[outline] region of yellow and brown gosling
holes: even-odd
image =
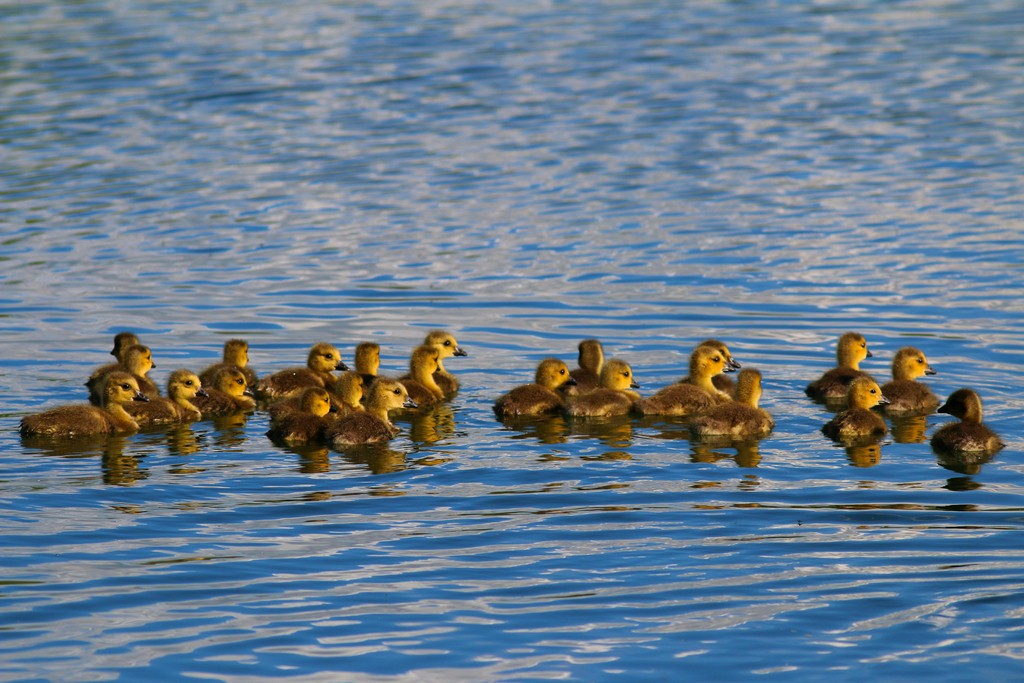
[[[457,378],[445,369],[443,363],[444,359],[456,356],[468,356],[467,352],[460,346],[452,334],[443,330],[435,330],[428,333],[424,340],[424,344],[436,347],[439,352],[438,369],[435,373],[435,382],[439,385],[446,396],[456,393],[460,389],[460,384]]]
[[[356,371],[347,371],[342,373],[329,389],[332,397],[332,412],[343,415],[364,411],[364,407],[362,403],[366,388],[371,385],[374,380],[367,381],[366,376]]]
[[[600,375],[605,361],[602,343],[596,339],[585,339],[578,344],[578,367],[571,371],[571,377],[576,381],[576,389],[571,393],[582,394],[597,388],[600,384]]]
[[[380,363],[380,348],[379,344],[372,342],[362,342],[356,346],[354,360],[355,368],[355,372],[360,374],[364,381],[364,386],[369,387],[378,375]]]
[[[935,450],[946,453],[991,455],[1002,449],[1004,445],[998,435],[983,423],[983,408],[981,399],[978,393],[968,388],[963,388],[953,392],[937,412],[953,415],[961,421],[944,425],[934,433],[931,439],[931,444]]]
[[[131,433],[138,430],[138,424],[125,410],[125,405],[133,401],[149,401],[147,397],[139,391],[138,383],[132,375],[123,371],[116,371],[107,374],[101,382],[99,407],[87,404],[76,404],[59,406],[37,414],[24,417],[21,421],[20,431],[23,436],[41,436],[50,438],[71,439],[79,437],[119,433]]]
[[[340,351],[333,345],[322,341],[312,346],[308,354],[306,367],[295,367],[282,370],[260,379],[257,383],[255,390],[256,395],[262,399],[276,398],[299,393],[306,388],[312,386],[326,388],[337,379],[332,373],[336,370],[347,371],[349,367],[342,361]]]
[[[336,447],[382,442],[390,440],[399,432],[389,418],[389,411],[404,408],[417,408],[415,402],[410,399],[407,391],[400,381],[379,377],[370,387],[365,411],[352,414],[341,418],[333,423],[325,432],[325,439]]]
[[[244,373],[248,386],[255,387],[259,378],[249,365],[249,343],[243,339],[231,339],[224,342],[222,361],[209,366],[198,375],[205,385],[212,385],[214,377],[219,370],[225,367],[236,367]]]
[[[726,363],[722,373],[712,377],[712,383],[716,389],[729,396],[734,396],[736,389],[736,383],[724,373],[730,373],[735,371],[741,369],[741,365],[732,355],[728,347],[723,341],[715,339],[706,339],[697,346],[707,346],[715,349],[721,353],[725,359]],[[682,383],[691,383],[688,375],[681,380]]]
[[[270,428],[266,434],[271,440],[289,443],[306,443],[320,440],[331,423],[327,416],[331,409],[332,403],[330,393],[324,387],[307,387],[301,394],[298,408],[278,414],[270,420]]]
[[[119,362],[124,360],[124,352],[131,346],[141,344],[139,337],[133,332],[124,331],[115,335],[113,347],[110,352]]]
[[[499,418],[518,416],[533,416],[560,412],[565,407],[565,398],[559,390],[567,386],[574,386],[577,382],[572,378],[567,364],[557,358],[548,358],[540,362],[535,372],[535,378],[533,383],[518,386],[498,398],[492,408]]]
[[[715,405],[730,400],[728,396],[717,389],[713,383],[713,377],[723,372],[727,364],[726,356],[715,347],[702,345],[694,348],[690,358],[688,383],[677,382],[660,390],[653,395],[640,401],[639,410],[643,415],[689,416],[705,411]]]
[[[106,374],[117,371],[126,371],[134,377],[142,393],[151,398],[159,397],[160,393],[155,383],[146,376],[151,370],[156,367],[149,347],[139,344],[127,347],[124,351],[121,363],[105,365],[95,370],[85,384],[89,391],[90,402],[96,405],[100,404],[102,387]]]
[[[882,386],[883,395],[891,402],[886,406],[886,413],[908,413],[929,414],[935,411],[940,401],[926,384],[915,381],[918,377],[935,374],[923,352],[913,347],[904,347],[899,350],[894,357],[892,365],[893,380]]]
[[[640,400],[640,395],[632,390],[640,386],[635,380],[629,363],[618,359],[611,359],[604,364],[601,372],[599,386],[590,391],[568,399],[565,411],[567,415],[578,417],[605,417],[629,414]]]
[[[809,383],[805,390],[806,394],[813,399],[826,402],[833,401],[841,401],[846,397],[848,388],[853,379],[863,376],[871,377],[868,373],[860,370],[860,363],[867,358],[872,356],[864,336],[855,332],[846,332],[839,338],[836,349],[837,366],[824,373],[820,378]]]
[[[414,349],[410,361],[410,372],[400,380],[407,390],[409,396],[420,408],[443,401],[445,393],[437,381],[437,372],[440,365],[440,353],[437,347],[425,344]]]
[[[200,378],[192,371],[185,369],[177,369],[169,376],[167,386],[167,397],[155,397],[146,402],[134,402],[126,406],[126,411],[134,418],[141,428],[157,425],[183,423],[202,419],[201,410],[192,402],[197,396],[204,397],[208,394],[203,388]]]
[[[256,403],[248,386],[243,372],[239,368],[224,367],[214,377],[213,386],[205,388],[207,396],[196,396],[192,403],[201,411],[203,418],[252,411],[255,407]]]
[[[836,415],[823,426],[822,430],[826,436],[838,441],[847,441],[865,437],[881,436],[887,433],[887,428],[881,416],[871,410],[875,406],[888,404],[887,400],[878,384],[869,377],[856,377],[851,382],[847,390],[847,408]]]
[[[726,436],[733,438],[759,438],[768,435],[774,427],[774,420],[768,412],[758,406],[762,393],[762,375],[757,369],[748,368],[740,371],[734,400],[713,406],[705,414],[695,417],[690,428],[693,435],[699,438]]]

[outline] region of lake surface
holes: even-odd
[[[496,2],[492,1],[274,2],[81,1],[12,3],[0,8],[0,453],[0,678],[7,680],[581,681],[776,678],[792,680],[1017,679],[1024,659],[1024,439],[1020,374],[1024,353],[1024,9],[1016,2]],[[24,444],[16,429],[22,415],[85,398],[84,379],[109,357],[113,333],[130,328],[153,348],[159,385],[175,367],[205,368],[231,336],[248,339],[252,366],[262,374],[302,363],[312,342],[333,341],[349,362],[357,342],[378,341],[385,373],[401,373],[411,350],[431,328],[450,329],[470,355],[445,362],[463,384],[453,401],[409,419],[386,449],[281,449],[266,439],[267,413],[61,447]],[[724,339],[743,366],[761,369],[776,431],[756,445],[712,447],[689,441],[684,425],[671,420],[543,421],[505,426],[490,411],[496,396],[531,379],[538,360],[555,355],[575,366],[577,341],[591,336],[631,364],[645,395],[685,374],[690,349],[708,336]],[[898,427],[874,449],[844,449],[819,433],[831,413],[803,396],[803,386],[833,364],[836,337],[849,329],[864,333],[875,356],[861,367],[886,380],[894,351],[909,343],[923,350],[939,374],[926,380],[938,395],[973,386],[1007,448],[982,464],[937,457],[926,440],[950,417],[936,414]]]

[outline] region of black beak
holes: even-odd
[[[937,408],[936,412],[939,413],[951,414],[951,412],[948,408],[948,404],[944,404]]]
[[[866,357],[871,358],[869,357],[873,357],[873,355],[870,350],[867,350],[866,348]]]
[[[883,395],[879,397],[878,405],[886,405],[891,403],[891,401]]]
[[[349,367],[343,362],[339,360],[339,361],[335,369],[337,370],[344,371],[348,371]]]
[[[460,347],[458,346],[457,345],[454,351],[454,356],[468,356],[468,353]]]
[[[412,399],[407,397],[403,403],[403,407],[408,408],[418,408],[418,404]]]
[[[563,382],[562,386],[577,386],[578,382],[573,377],[569,377],[565,382]]]
[[[632,380],[630,386],[632,388],[640,388],[640,385],[634,380]]]
[[[734,358],[730,358],[729,361],[729,365],[732,370],[737,370],[742,368],[741,364]]]
[[[144,394],[140,392],[136,392],[133,398],[134,401],[148,402],[150,401],[149,397]]]
[[[196,392],[196,396],[206,397],[210,396],[209,395],[205,389],[201,388]]]
[[[933,369],[930,367],[932,366],[928,366],[925,371],[925,375],[935,375],[938,373]]]

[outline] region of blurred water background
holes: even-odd
[[[1020,385],[1024,275],[1024,9],[1017,1],[474,1],[66,0],[0,4],[0,591],[0,678],[7,680],[579,681],[708,678],[1007,680],[1019,675],[1024,654],[1024,492]],[[109,356],[113,333],[130,328],[153,348],[159,385],[175,367],[205,368],[229,337],[248,338],[252,365],[260,374],[302,363],[312,342],[333,341],[350,360],[358,341],[381,343],[387,373],[403,371],[410,351],[430,328],[450,329],[471,355],[446,362],[463,386],[451,403],[400,423],[403,433],[384,450],[281,449],[266,440],[267,414],[58,447],[24,445],[16,430],[22,415],[85,397],[82,381]],[[592,336],[632,365],[645,394],[681,377],[692,346],[709,336],[724,338],[743,365],[761,369],[776,431],[757,445],[731,449],[691,443],[671,420],[500,424],[489,409],[498,394],[531,379],[536,362],[552,354],[574,364],[578,340]],[[941,397],[964,385],[977,389],[1007,448],[987,463],[938,458],[926,440],[949,417],[929,415],[870,449],[843,449],[818,431],[831,414],[802,395],[805,384],[833,364],[835,338],[850,328],[865,334],[875,355],[862,366],[884,380],[898,347],[919,346],[940,374],[927,380]]]

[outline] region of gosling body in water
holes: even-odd
[[[495,414],[500,418],[519,416],[534,416],[560,412],[565,407],[565,397],[558,391],[563,387],[576,385],[576,380],[572,378],[567,364],[557,358],[549,358],[542,361],[537,367],[533,383],[518,386],[498,398],[493,407]]]
[[[919,377],[937,374],[928,362],[923,352],[913,347],[904,347],[899,350],[893,358],[892,367],[893,380],[882,386],[883,395],[890,401],[885,408],[887,414],[931,414],[939,405],[939,400],[927,385],[917,381]]]
[[[378,378],[371,386],[366,405],[365,411],[354,413],[338,420],[326,430],[325,439],[335,447],[340,447],[388,441],[398,434],[398,429],[390,420],[388,412],[403,408],[417,408],[415,402],[410,399],[404,386],[397,380]]]
[[[604,364],[601,373],[599,386],[590,391],[568,399],[565,410],[566,414],[575,417],[606,417],[628,414],[633,411],[640,400],[639,394],[632,390],[640,386],[635,380],[629,363],[616,359],[611,359]]]
[[[839,338],[836,350],[837,366],[827,371],[820,377],[807,385],[805,393],[814,400],[826,402],[842,401],[846,397],[849,385],[856,377],[871,376],[860,369],[860,363],[873,355],[868,348],[867,342],[863,335],[855,332],[846,332]]]
[[[875,381],[869,377],[857,377],[851,382],[847,391],[848,408],[839,413],[823,426],[822,431],[833,440],[853,440],[865,437],[881,436],[887,433],[887,428],[881,416],[871,410],[875,406],[889,403],[881,389]]]
[[[138,383],[130,373],[117,371],[105,375],[100,390],[100,406],[81,404],[59,406],[37,414],[24,417],[20,425],[21,435],[28,437],[37,436],[66,439],[107,434],[130,433],[137,431],[139,427],[137,423],[125,410],[125,405],[133,401],[149,401],[148,397],[139,391]]]
[[[734,400],[712,406],[705,414],[697,416],[691,424],[690,428],[693,435],[699,438],[726,436],[733,438],[752,438],[767,436],[774,428],[774,421],[770,414],[759,406],[759,401],[762,395],[762,375],[757,369],[748,368],[740,371]]]
[[[998,435],[983,423],[983,408],[980,396],[974,391],[968,388],[963,388],[952,393],[937,411],[959,418],[959,422],[948,424],[937,430],[931,438],[931,444],[936,451],[957,454],[972,454],[991,455],[1002,449],[1004,445]]]

